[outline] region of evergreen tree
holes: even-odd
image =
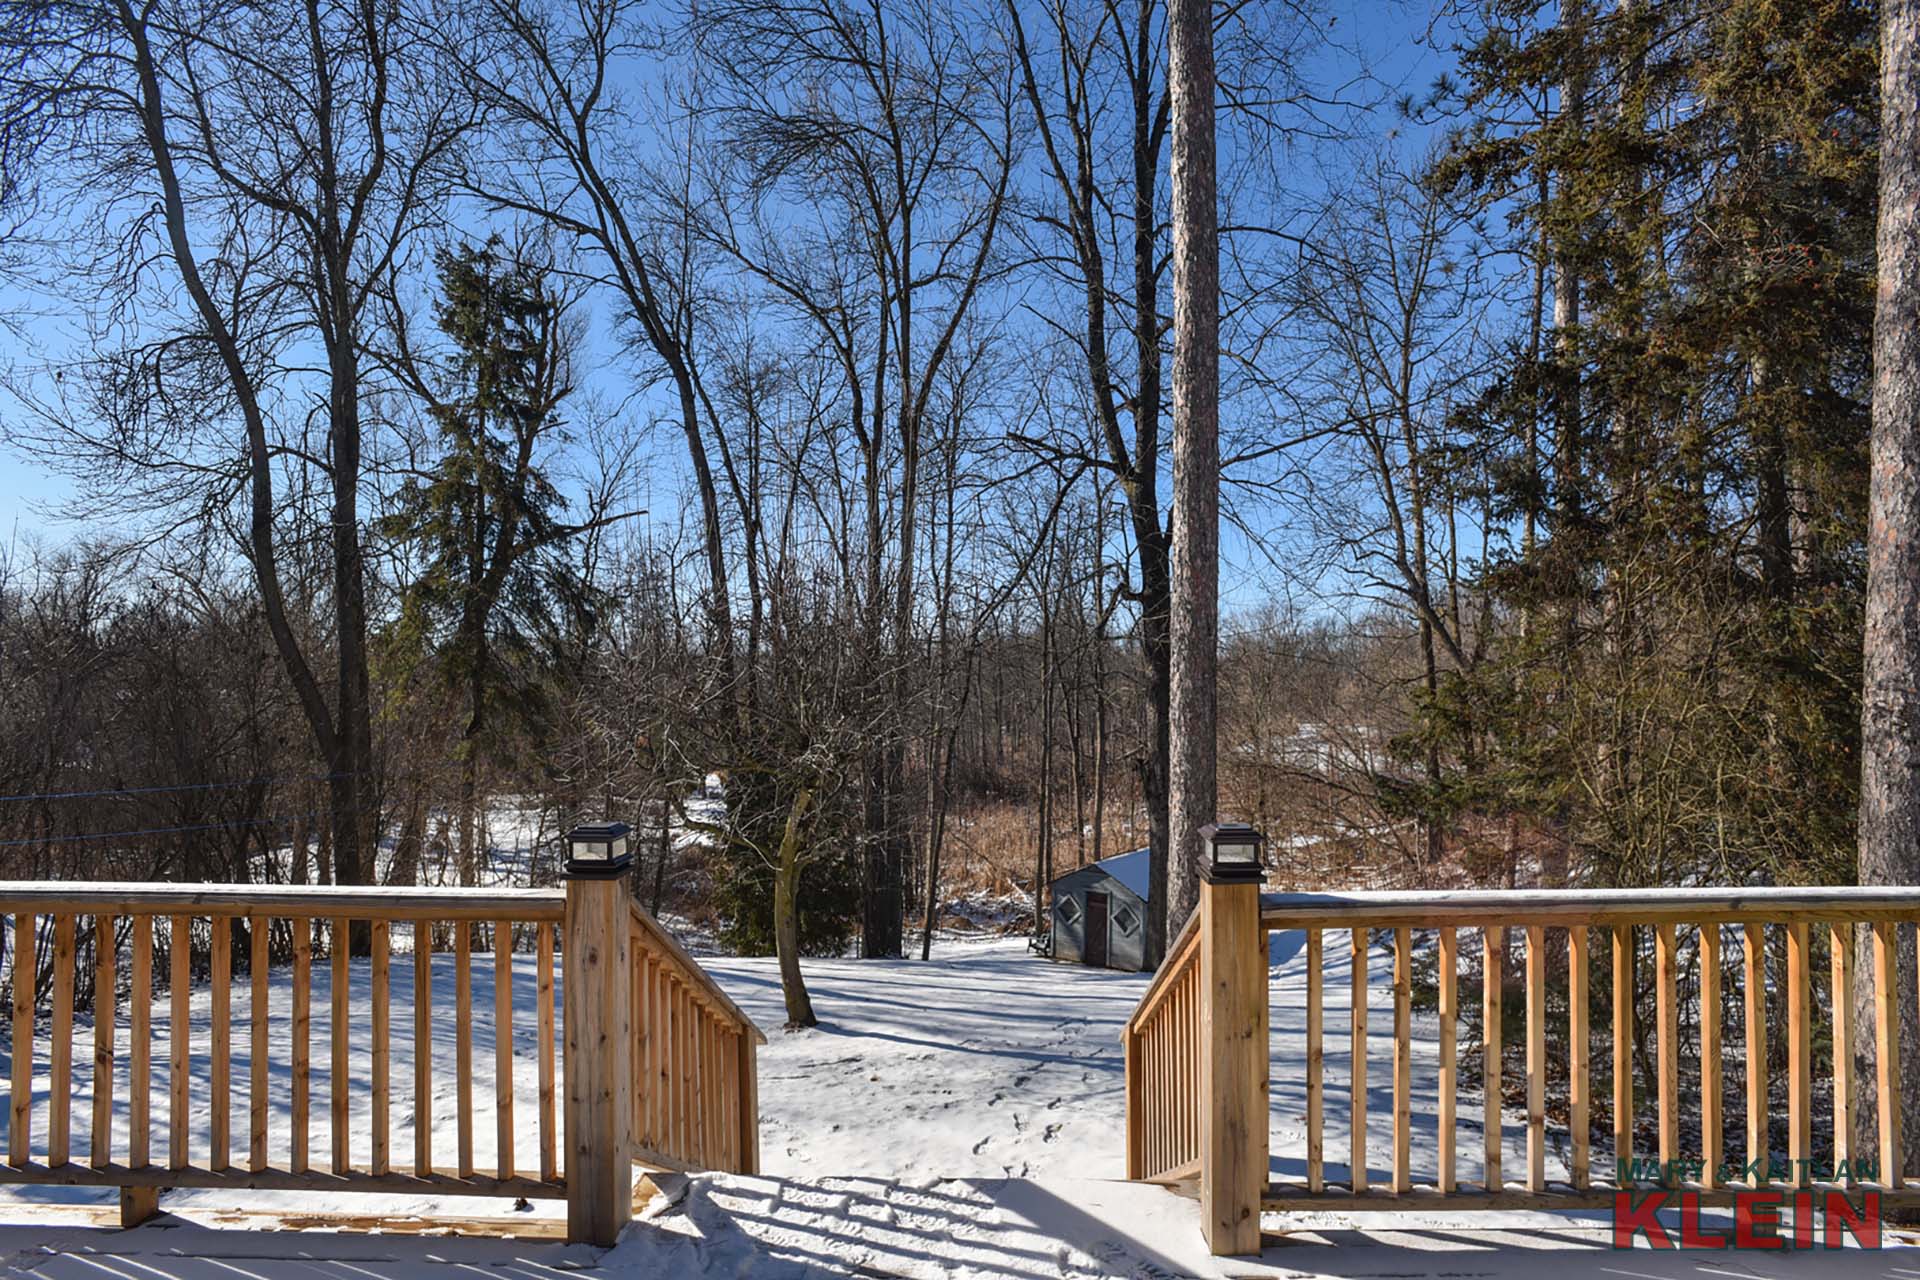
[[[1460,810],[1522,817],[1545,866],[1564,856],[1589,883],[1829,880],[1848,876],[1853,859],[1868,387],[1877,137],[1873,6],[1842,0],[1621,2],[1601,13],[1581,4],[1489,5],[1464,62],[1463,120],[1434,179],[1508,217],[1512,250],[1535,261],[1564,305],[1515,343],[1498,381],[1469,416],[1476,460],[1493,457],[1493,505],[1525,534],[1488,550],[1485,578],[1505,620],[1488,660],[1422,711],[1461,769]]]
[[[476,882],[475,828],[481,764],[486,757],[505,758],[522,739],[538,740],[548,726],[556,671],[552,659],[559,644],[589,622],[594,605],[589,587],[568,557],[569,544],[585,527],[564,522],[565,502],[547,474],[543,457],[566,438],[561,408],[571,392],[565,299],[554,290],[541,263],[494,240],[438,255],[441,296],[435,316],[452,349],[439,390],[422,381],[441,452],[429,476],[405,484],[383,531],[414,548],[423,560],[406,593],[390,645],[405,674],[429,663],[433,677],[460,699],[458,834],[461,881]]]

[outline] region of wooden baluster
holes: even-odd
[[[708,1046],[712,1061],[709,1074],[713,1088],[711,1110],[713,1118],[712,1152],[717,1167],[724,1170],[731,1164],[726,1142],[727,1096],[725,1086],[726,1077],[725,1068],[726,1056],[722,1051],[724,1043],[724,1031],[717,1019],[709,1021]]]
[[[129,1015],[130,1065],[129,1080],[129,1168],[139,1169],[148,1168],[150,1161],[151,1053],[151,1011],[153,999],[152,968],[152,944],[153,922],[150,916],[136,915],[130,918],[130,992]]]
[[[153,924],[151,916],[135,915],[130,919],[131,981],[129,1016],[130,1046],[129,1093],[129,1169],[150,1168],[151,1054],[151,1016],[153,1000],[152,950]],[[119,1194],[121,1225],[130,1228],[150,1218],[157,1212],[159,1187],[121,1187]]]
[[[1633,1181],[1628,1175],[1634,1153],[1634,1098],[1633,1065],[1635,968],[1635,943],[1632,925],[1614,925],[1611,937],[1612,965],[1612,1058],[1613,1132],[1617,1182],[1623,1186]]]
[[[14,943],[11,1017],[13,1034],[9,1138],[9,1163],[16,1168],[26,1165],[31,1157],[32,1077],[36,1004],[35,917],[29,912],[16,912],[14,919]]]
[[[557,1141],[555,1119],[555,1031],[553,929],[552,924],[542,922],[537,929],[537,982],[539,1079],[540,1175],[543,1181],[551,1181],[557,1177]]]
[[[463,920],[453,924],[456,1000],[456,1061],[457,1177],[468,1180],[474,1176],[474,1122],[472,1088],[473,1027],[471,993],[470,925]]]
[[[1181,1025],[1179,1009],[1180,982],[1176,981],[1172,988],[1162,1022],[1162,1052],[1164,1064],[1162,1075],[1162,1123],[1165,1146],[1162,1162],[1164,1168],[1177,1164],[1184,1157],[1184,1145],[1181,1138],[1181,1114],[1178,1096],[1179,1039]]]
[[[712,1122],[715,1105],[713,1093],[712,1052],[712,1022],[702,1006],[696,1024],[696,1038],[698,1046],[696,1056],[701,1103],[699,1114],[701,1134],[702,1162],[706,1168],[719,1168],[719,1160],[713,1145],[714,1127]]]
[[[188,1168],[191,1119],[189,1109],[190,1070],[191,919],[184,916],[172,916],[170,922],[170,1046],[169,1069],[170,1089],[169,1130],[170,1168],[177,1169]]]
[[[1457,931],[1449,925],[1439,931],[1437,974],[1439,1011],[1438,1082],[1437,1183],[1440,1193],[1449,1194],[1456,1190],[1457,1092],[1458,1088],[1457,1047],[1458,997],[1457,990]]]
[[[720,1087],[720,1147],[727,1171],[738,1169],[738,1110],[737,1070],[738,1056],[735,1034],[729,1025],[720,1024],[716,1041],[717,1070]]]
[[[673,1116],[673,1097],[670,1071],[672,1034],[671,975],[663,971],[657,975],[653,995],[653,1019],[657,1029],[654,1053],[655,1071],[652,1083],[656,1095],[659,1120],[656,1129],[656,1138],[663,1153],[675,1154],[672,1126]]]
[[[1160,1022],[1160,1137],[1160,1169],[1164,1171],[1179,1161],[1179,1143],[1175,1137],[1176,1102],[1173,1093],[1173,1065],[1175,1058],[1173,1051],[1173,1003],[1170,999]]]
[[[634,1141],[641,1146],[652,1147],[647,1105],[647,1091],[644,1085],[647,1040],[651,1030],[645,1013],[647,974],[649,956],[640,930],[637,926],[630,932],[629,951],[632,972],[629,986],[630,1020],[635,1040],[631,1057],[631,1090],[633,1094],[632,1120],[634,1127]]]
[[[1851,922],[1834,922],[1830,927],[1832,1002],[1832,1110],[1834,1137],[1833,1162],[1835,1170],[1851,1163],[1850,1137],[1855,1115],[1855,1106],[1852,1085],[1851,1058],[1854,1032],[1853,1015],[1855,940],[1854,928]]]
[[[1165,1163],[1170,1166],[1184,1160],[1184,1116],[1179,1097],[1179,1079],[1184,1021],[1181,1015],[1180,999],[1184,985],[1184,973],[1173,984],[1166,1012],[1163,1051],[1166,1063],[1164,1093],[1164,1122],[1167,1133],[1167,1147]]]
[[[375,919],[371,924],[371,961],[370,966],[372,1039],[371,1050],[371,1137],[370,1170],[376,1176],[388,1173],[391,1165],[390,1128],[391,1044],[390,924],[386,919]]]
[[[50,1039],[50,1085],[48,1163],[50,1168],[64,1167],[70,1155],[73,1029],[73,998],[76,979],[77,955],[76,922],[71,914],[62,914],[54,918],[54,958]]]
[[[350,1171],[350,1090],[351,1078],[349,1020],[351,923],[346,917],[333,919],[330,940],[330,1023],[331,1051],[329,1061],[330,1090],[331,1168],[336,1175]]]
[[[430,1175],[433,1170],[432,1135],[433,1028],[432,964],[433,926],[428,920],[414,922],[414,1089],[413,1093],[414,1163],[416,1175]]]
[[[1876,1055],[1876,1092],[1881,1183],[1888,1188],[1901,1188],[1904,1184],[1900,1105],[1899,1014],[1897,989],[1897,923],[1879,920],[1873,924],[1873,943]]]
[[[702,1009],[697,1015],[695,1025],[695,1059],[696,1085],[699,1103],[696,1113],[702,1166],[708,1168],[717,1167],[711,1143],[712,1137],[711,1119],[713,1107],[711,1091],[711,1068],[709,1047],[710,1023]]]
[[[1749,1181],[1754,1187],[1764,1186],[1769,1180],[1768,1069],[1767,1052],[1765,959],[1763,924],[1747,923],[1743,930],[1743,990],[1746,1069],[1747,1157],[1750,1173]]]
[[[1657,1054],[1659,1158],[1663,1169],[1669,1169],[1679,1157],[1678,1144],[1680,1099],[1678,1093],[1678,1017],[1676,931],[1672,923],[1656,925]]]
[[[1394,1065],[1394,1118],[1393,1189],[1395,1194],[1403,1194],[1411,1190],[1410,1162],[1411,1054],[1411,951],[1410,928],[1403,926],[1395,930],[1394,1009],[1395,1028]]]
[[[1545,1097],[1546,1053],[1545,1030],[1546,1000],[1545,929],[1539,925],[1530,925],[1525,928],[1526,962],[1526,1037],[1528,1144],[1528,1189],[1537,1193],[1545,1189]]]
[[[250,1001],[251,1029],[249,1045],[250,1086],[249,1090],[250,1118],[249,1168],[257,1173],[268,1168],[269,1159],[270,969],[270,921],[261,915],[249,918],[251,996]]]
[[[116,958],[116,922],[113,916],[101,915],[95,917],[94,1038],[93,1106],[91,1130],[91,1164],[97,1168],[110,1164],[116,1047],[117,985]]]
[[[759,1131],[757,1077],[757,1043],[754,1035],[743,1028],[739,1048],[739,1065],[741,1120],[740,1173],[752,1175],[759,1173]]]
[[[1483,931],[1483,1044],[1484,1132],[1483,1187],[1490,1195],[1501,1192],[1504,1185],[1502,1170],[1502,1041],[1502,980],[1505,946],[1505,928],[1488,926]]]
[[[1701,1005],[1701,1150],[1704,1186],[1712,1188],[1720,1185],[1720,1168],[1723,1158],[1722,1118],[1723,1094],[1721,967],[1720,925],[1711,924],[1700,927]]]
[[[1568,951],[1569,973],[1569,1122],[1571,1149],[1570,1178],[1574,1189],[1585,1190],[1590,1186],[1590,1114],[1591,1092],[1590,1055],[1589,958],[1587,927],[1576,923],[1569,930]]]
[[[679,1030],[682,1145],[688,1159],[698,1162],[697,1131],[694,1124],[697,1114],[697,1100],[693,1080],[693,1069],[695,1060],[693,1015],[694,1005],[690,988],[683,983],[679,988],[680,1011],[676,1019]]]
[[[1803,920],[1788,925],[1788,992],[1789,1104],[1790,1108],[1789,1153],[1794,1186],[1808,1185],[1812,1153],[1811,1132],[1811,1038],[1810,988],[1811,968],[1809,925]]]
[[[291,1040],[292,1079],[291,1084],[291,1139],[289,1168],[294,1173],[306,1173],[310,1165],[311,972],[312,940],[318,922],[305,918],[290,920],[293,945]]]
[[[664,1057],[669,1105],[667,1136],[670,1142],[669,1153],[682,1160],[688,1158],[683,1124],[685,1109],[679,1063],[683,1060],[682,1039],[683,1031],[679,984],[676,977],[669,985],[667,994],[668,1008],[668,1051]]]
[[[209,1169],[222,1172],[231,1165],[231,919],[222,916],[212,918],[210,951],[211,985],[210,1157]]]
[[[1143,1065],[1141,1057],[1141,1036],[1136,1023],[1124,1028],[1122,1032],[1124,1097],[1124,1147],[1125,1175],[1128,1181],[1142,1180],[1147,1176],[1146,1162]]]
[[[1319,1193],[1324,1189],[1324,1142],[1323,943],[1322,930],[1315,928],[1305,930],[1306,966],[1306,1099],[1307,1187],[1310,1192]]]
[[[1194,999],[1194,986],[1198,970],[1190,967],[1182,983],[1177,1029],[1178,1043],[1176,1062],[1177,1084],[1173,1097],[1179,1120],[1179,1148],[1182,1161],[1191,1158],[1198,1150],[1195,1102],[1195,1082],[1198,1047],[1196,1028],[1197,1003]]]
[[[1169,1169],[1179,1158],[1179,1149],[1173,1135],[1173,1123],[1176,1114],[1173,1096],[1173,1005],[1170,1001],[1160,1022],[1160,1099],[1156,1108],[1160,1116],[1160,1172]]]
[[[494,1026],[496,1117],[496,1174],[502,1181],[514,1176],[513,1087],[513,935],[510,922],[501,921],[494,924],[495,951],[494,968]]]
[[[1140,1051],[1142,1064],[1141,1115],[1142,1177],[1152,1177],[1160,1171],[1157,1114],[1159,1092],[1157,1040],[1154,1023],[1150,1020],[1142,1025]]]
[[[1350,1170],[1351,1190],[1357,1196],[1367,1193],[1369,1185],[1367,1158],[1367,1028],[1368,929],[1358,928],[1351,931],[1350,1011],[1351,1039],[1351,1091]]]

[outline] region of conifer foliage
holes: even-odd
[[[1586,883],[1845,879],[1854,849],[1878,111],[1874,7],[1842,0],[1588,5],[1489,5],[1462,63],[1461,124],[1433,176],[1439,186],[1505,219],[1509,248],[1539,269],[1533,303],[1489,388],[1459,423],[1507,537],[1487,549],[1487,584],[1497,602],[1492,657],[1427,701],[1422,720],[1460,767],[1431,800],[1442,818],[1465,811],[1522,813],[1549,871],[1564,857]]]

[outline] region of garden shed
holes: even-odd
[[[1051,881],[1051,954],[1054,960],[1128,971],[1146,969],[1146,926],[1150,851],[1142,848],[1096,861]]]

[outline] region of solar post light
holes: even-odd
[[[1200,833],[1208,848],[1209,856],[1207,879],[1215,883],[1260,882],[1264,880],[1265,870],[1261,852],[1266,837],[1250,826],[1239,823],[1212,823],[1203,827]]]
[[[631,827],[624,823],[580,824],[570,830],[565,837],[567,848],[566,875],[577,878],[612,878],[625,872],[633,862],[630,844]]]

